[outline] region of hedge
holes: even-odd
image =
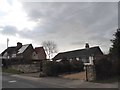
[[[60,74],[66,73],[77,72],[83,71],[84,64],[82,62],[78,61],[73,61],[71,62],[67,60],[64,61],[64,60],[60,62],[50,61],[45,61],[43,64],[43,73],[44,73],[48,76],[56,76]]]
[[[58,75],[59,71],[59,64],[57,62],[49,61],[45,61],[43,64],[43,73],[44,73],[49,76],[54,76]]]
[[[110,77],[112,74],[112,65],[111,61],[107,60],[107,58],[103,58],[99,60],[95,60],[94,64],[95,63],[96,77],[96,79],[102,79]]]

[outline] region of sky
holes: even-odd
[[[17,0],[0,0],[0,52],[1,52],[7,48],[7,38],[9,38],[9,47],[12,46],[16,46],[16,43],[19,42],[26,44],[32,43],[34,48],[35,47],[42,46],[42,42],[45,41],[49,41],[47,40],[53,41],[57,44],[58,52],[70,51],[71,50],[81,49],[85,47],[85,43],[89,43],[90,47],[99,46],[104,53],[108,53],[109,49],[112,44],[109,40],[114,38],[113,35],[116,30],[118,26],[118,3],[116,2],[37,2],[39,1],[34,2],[30,0],[32,2]],[[88,0],[86,1],[90,1],[92,0]]]

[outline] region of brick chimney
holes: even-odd
[[[22,43],[18,42],[17,43],[17,47],[18,49],[22,47]]]
[[[89,49],[89,43],[86,43],[85,48],[88,49]]]

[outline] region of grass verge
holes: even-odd
[[[18,74],[23,73],[19,71],[11,68],[2,68],[2,72],[15,74]]]
[[[99,83],[111,83],[118,82],[119,78],[119,76],[115,76],[107,79],[96,80],[92,82]]]

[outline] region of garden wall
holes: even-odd
[[[12,65],[11,68],[15,69],[22,72],[26,73],[39,72],[40,71],[40,67],[34,64],[27,64],[23,65]]]

